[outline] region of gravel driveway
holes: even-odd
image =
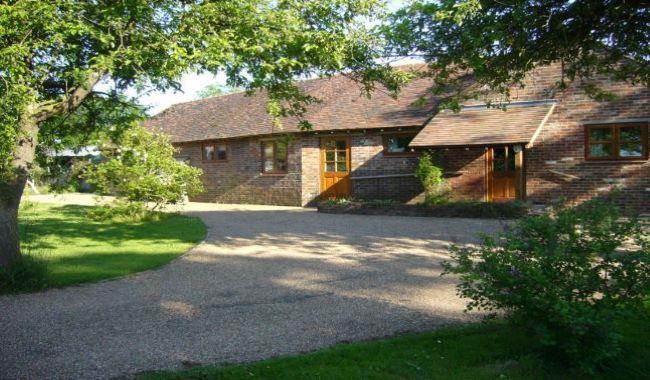
[[[455,295],[453,278],[439,276],[447,245],[452,242],[470,242],[477,231],[493,232],[502,227],[496,221],[320,214],[310,209],[258,206],[191,204],[188,213],[202,217],[210,228],[207,241],[164,268],[113,281],[51,290],[35,294],[0,297],[0,378],[106,378],[129,375],[143,371],[180,368],[187,364],[249,361],[309,351],[343,342],[387,336],[400,332],[432,329],[439,325],[476,319],[462,312],[463,304]]]

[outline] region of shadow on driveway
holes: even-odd
[[[192,204],[188,213],[202,217],[209,229],[207,241],[166,267],[118,280],[52,290],[35,294],[0,297],[0,378],[106,378],[150,370],[179,368],[183,362],[216,363],[248,361],[309,351],[343,342],[383,337],[401,332],[427,330],[445,324],[475,320],[478,315],[462,313],[464,303],[455,296],[454,278],[439,276],[448,244],[473,242],[477,232],[493,233],[502,228],[499,222],[470,219],[449,219],[320,214],[310,209],[216,205],[201,207]]]

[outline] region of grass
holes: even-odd
[[[182,371],[141,374],[141,379],[317,379],[573,379],[633,379],[650,378],[650,307],[633,319],[619,322],[617,329],[624,337],[624,351],[621,359],[611,363],[600,373],[588,376],[579,374],[557,365],[545,363],[534,349],[535,343],[528,335],[501,322],[447,328],[424,334],[415,334],[375,341],[341,345],[311,354],[273,359],[249,364],[220,367],[198,367]]]
[[[174,214],[170,214],[156,220],[138,222],[122,221],[93,221],[86,216],[89,206],[37,204],[32,203],[22,207],[19,218],[23,252],[27,255],[44,261],[48,267],[43,287],[57,287],[97,281],[126,275],[164,265],[185,252],[206,236],[206,228],[201,219]]]

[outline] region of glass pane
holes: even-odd
[[[203,156],[204,160],[209,161],[210,161],[214,160],[215,156],[215,153],[214,146],[210,145],[203,147]]]
[[[276,150],[276,170],[279,171],[286,171],[287,169],[287,153],[288,149],[286,144],[281,142],[277,142],[275,146]]]
[[[325,156],[326,161],[334,161],[335,159],[335,152],[333,151],[326,151]]]
[[[347,144],[345,140],[337,140],[336,143],[336,149],[339,150],[345,150],[347,146]]]
[[[276,145],[277,153],[276,151],[276,156],[279,160],[280,159],[286,160],[287,154],[287,145],[283,143],[277,143]]]
[[[331,140],[325,142],[325,149],[331,150],[332,149],[336,149],[336,145],[335,141]]]
[[[515,153],[511,146],[508,151],[508,165],[507,170],[510,171],[514,171],[515,169]]]
[[[226,160],[227,158],[227,146],[225,145],[218,145],[216,146],[217,150],[217,154],[216,155],[218,160]]]
[[[506,156],[506,151],[505,147],[501,147],[503,148],[495,148],[493,149],[494,155],[494,159],[504,159]]]
[[[496,159],[494,160],[493,161],[493,170],[496,172],[503,172],[506,170],[505,165],[505,160],[503,159]]]
[[[612,155],[612,144],[606,143],[602,144],[590,144],[589,151],[590,157],[611,157]]]
[[[264,163],[264,172],[273,172],[274,168],[273,167],[273,161],[271,160],[265,160]]]
[[[622,127],[624,128],[620,128],[620,141],[640,142],[642,136],[641,127]]]
[[[387,151],[391,153],[400,153],[409,151],[408,144],[410,143],[414,136],[408,135],[402,136],[392,136],[387,138]]]
[[[590,128],[589,131],[589,137],[590,141],[611,141],[612,139],[612,128]]]
[[[638,157],[642,156],[642,145],[639,143],[630,142],[632,143],[621,143],[620,148],[620,156],[623,157]]]
[[[343,151],[337,151],[337,160],[340,161],[345,161],[346,159],[347,152],[345,150]]]
[[[287,170],[287,163],[285,159],[280,159],[276,160],[276,170],[279,171],[283,172]]]
[[[263,155],[265,159],[269,159],[272,160],[273,156],[273,154],[274,146],[272,142],[264,142],[263,145]]]
[[[347,171],[347,167],[346,162],[342,161],[344,162],[337,162],[337,171],[340,172],[345,172]]]
[[[335,167],[335,163],[333,162],[327,162],[325,166],[325,171],[328,172],[334,172],[336,171]]]

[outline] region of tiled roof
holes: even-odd
[[[531,102],[509,103],[505,111],[497,108],[489,108],[484,105],[476,105],[464,107],[458,113],[448,110],[441,111],[432,119],[413,140],[409,146],[414,147],[455,146],[485,145],[515,143],[529,143],[537,130],[551,112],[554,104],[550,101],[531,101]]]
[[[431,79],[416,79],[404,87],[396,100],[380,87],[368,98],[363,94],[358,84],[345,76],[339,75],[334,77],[301,81],[297,84],[308,93],[323,101],[309,106],[305,117],[317,131],[328,130],[346,130],[411,126],[420,126],[426,123],[435,111],[435,101],[428,91],[432,84]],[[210,98],[174,105],[144,123],[145,127],[166,133],[174,143],[267,134],[281,132],[272,128],[272,122],[266,111],[266,95],[261,92],[250,96],[240,93]],[[284,131],[297,131],[297,119],[288,117],[282,122]],[[429,100],[425,104],[417,106],[412,104],[422,97]],[[419,69],[411,65],[408,70]]]

